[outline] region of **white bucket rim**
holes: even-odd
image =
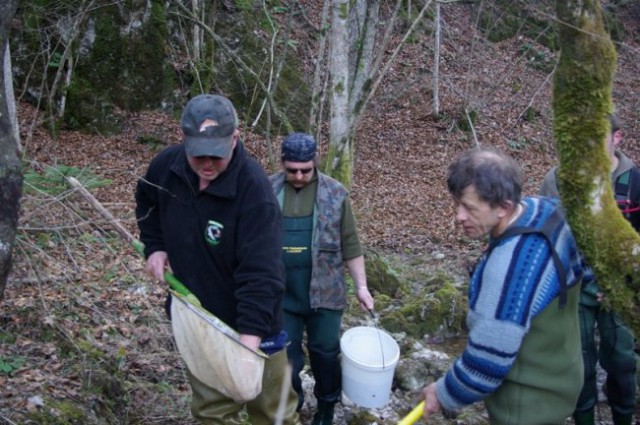
[[[343,355],[346,355],[349,360],[361,366],[374,370],[384,370],[395,367],[400,357],[400,351],[398,343],[393,337],[383,330],[377,327],[365,326],[356,326],[345,331],[341,338],[340,345]],[[375,334],[377,339],[379,335],[384,340],[395,350],[389,359],[384,355],[383,364],[366,362],[360,360],[354,355],[353,350],[349,351],[348,347],[345,347],[345,338],[350,334],[355,334],[359,332],[364,333]],[[383,350],[383,347],[379,347]]]

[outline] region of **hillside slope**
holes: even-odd
[[[170,331],[162,309],[164,290],[148,280],[139,258],[110,232],[109,225],[75,195],[66,190],[52,198],[32,193],[25,195],[14,270],[0,312],[1,339],[0,352],[0,423],[86,423],[81,419],[58,422],[50,417],[69,417],[80,405],[94,413],[90,423],[189,424],[188,391],[181,363],[171,341]],[[526,173],[525,193],[534,195],[545,173],[555,162],[552,129],[550,70],[557,56],[524,36],[492,44],[473,31],[475,25],[470,4],[453,3],[442,6],[443,32],[440,67],[440,118],[432,118],[432,47],[428,36],[405,46],[359,125],[357,133],[354,183],[351,192],[362,238],[367,246],[386,254],[408,258],[406,263],[463,273],[464,265],[475,257],[481,245],[464,237],[453,221],[453,209],[443,181],[448,165],[458,153],[477,144],[497,147],[516,157]],[[113,183],[91,191],[131,232],[136,233],[133,193],[137,179],[143,174],[150,160],[163,145],[179,143],[177,120],[154,111],[129,115],[123,135],[107,137],[62,131],[57,141],[50,138],[33,108],[23,103],[20,113],[25,156],[34,171],[61,164],[90,170]],[[618,45],[619,63],[614,95],[625,129],[624,149],[640,163],[640,45],[640,8],[632,3],[626,16],[629,40]],[[246,148],[266,165],[267,148],[263,137],[243,131]],[[466,109],[477,114],[473,131],[462,130]],[[145,142],[150,136],[163,141],[161,146]],[[320,0],[307,3],[319,11]],[[314,20],[320,13],[309,13]]]

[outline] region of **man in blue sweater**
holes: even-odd
[[[443,377],[423,389],[425,401],[424,418],[437,411],[453,411],[483,399],[492,424],[516,424],[520,425],[563,424],[572,412],[580,392],[583,369],[579,335],[578,308],[581,281],[593,279],[591,271],[585,266],[569,227],[559,211],[557,202],[548,199],[521,197],[522,178],[519,168],[512,159],[495,151],[478,149],[466,152],[450,165],[447,180],[448,188],[455,202],[456,222],[461,225],[466,235],[473,238],[489,237],[489,247],[480,258],[472,272],[469,286],[468,341],[464,351]]]

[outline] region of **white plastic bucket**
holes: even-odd
[[[340,342],[341,350],[342,386],[345,396],[358,405],[367,408],[380,408],[385,406],[389,401],[394,372],[400,353],[399,346],[391,336],[378,328],[361,326],[349,329],[343,335]]]

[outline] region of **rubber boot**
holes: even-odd
[[[632,419],[633,415],[631,414],[622,414],[615,412],[617,411],[612,410],[612,414],[613,424],[616,425],[631,425],[632,423]]]
[[[313,418],[312,425],[332,425],[333,422],[335,402],[318,401],[318,408]]]
[[[295,410],[299,413],[304,403],[304,392],[302,386],[302,382],[300,374],[304,366],[304,353],[303,355],[302,345],[292,342],[287,347],[287,354],[292,370],[292,387],[296,393],[298,398],[297,409]]]
[[[333,421],[335,403],[341,400],[341,370],[338,352],[329,354],[322,354],[315,352],[310,352],[310,359],[311,368],[316,381],[314,389],[314,394],[318,401],[318,410],[314,416],[312,425],[331,425]]]
[[[328,354],[323,354],[311,352],[309,357],[312,372],[315,379],[314,394],[319,401],[334,403],[340,401],[341,397],[342,383],[342,374],[339,356],[339,352]]]
[[[573,416],[574,421],[575,425],[595,425],[595,420],[594,409],[584,411],[574,411]]]

